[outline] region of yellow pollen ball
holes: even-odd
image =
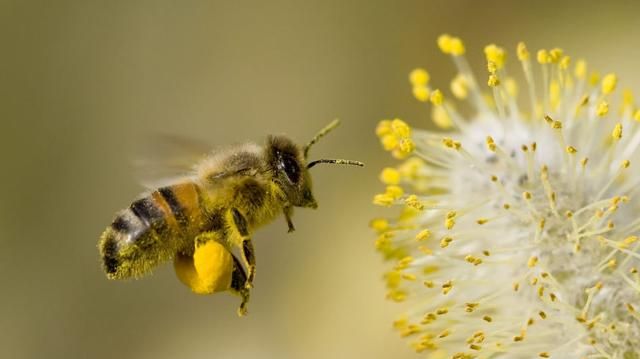
[[[612,138],[615,140],[620,140],[622,137],[622,131],[623,133],[622,125],[621,123],[617,123],[612,132]]]
[[[427,229],[425,229],[421,231],[415,237],[417,241],[424,241],[430,238],[431,236],[431,231]]]
[[[422,85],[414,85],[412,89],[412,93],[413,95],[418,101],[423,102],[427,102],[429,99],[430,94],[429,90],[426,86]]]
[[[412,153],[415,149],[415,143],[409,138],[404,138],[400,140],[399,150],[405,154],[409,154]]]
[[[391,134],[392,133],[391,126],[391,121],[389,120],[381,120],[378,124],[376,128],[376,135],[381,138],[385,135]]]
[[[391,123],[391,127],[392,129],[394,134],[400,137],[409,137],[411,132],[409,126],[403,121],[399,119],[393,119]]]
[[[446,54],[450,54],[451,50],[451,36],[447,34],[443,34],[439,36],[437,40],[437,44],[439,48],[442,52]]]
[[[450,43],[450,48],[451,54],[455,56],[459,56],[464,55],[465,51],[465,49],[464,44],[460,38],[454,37],[452,37]]]
[[[499,86],[500,82],[498,78],[495,74],[491,74],[489,77],[488,82],[488,86],[493,87]]]
[[[397,169],[389,167],[385,168],[384,168],[380,175],[380,179],[384,184],[393,185],[397,185],[400,181],[400,173]]]
[[[438,89],[437,89],[433,91],[432,92],[430,98],[432,104],[436,105],[437,106],[441,105],[443,102],[443,96],[442,92]]]
[[[548,64],[551,60],[549,53],[548,54],[547,50],[542,49],[537,52],[537,60],[539,64]]]
[[[421,68],[417,68],[410,72],[409,76],[409,80],[412,85],[416,86],[420,85],[421,86],[427,85],[430,79],[430,77],[429,73],[425,70]]]
[[[581,59],[576,62],[576,63],[574,71],[574,75],[579,79],[583,79],[582,80],[586,78],[587,68],[587,64],[585,60]]]
[[[372,220],[369,224],[370,227],[374,230],[379,233],[386,231],[390,227],[389,224],[388,220],[387,220],[383,218],[377,218]]]
[[[398,146],[399,142],[398,138],[395,136],[391,134],[387,134],[382,137],[381,142],[385,150],[390,151],[394,149]]]
[[[519,42],[517,45],[517,55],[519,60],[521,61],[525,61],[529,60],[530,56],[530,54],[524,42]]]
[[[554,48],[549,51],[549,58],[551,62],[555,63],[559,63],[564,53],[562,49],[558,48]]]
[[[504,49],[494,44],[490,44],[485,47],[484,50],[485,55],[488,62],[493,62],[498,70],[503,68],[506,61],[506,53]]]
[[[617,77],[614,73],[610,73],[610,74],[605,75],[602,80],[601,89],[602,93],[606,95],[610,94],[611,93],[615,90],[617,83]]]
[[[394,199],[397,199],[401,197],[404,193],[403,189],[401,187],[394,185],[388,185],[384,194]]]
[[[608,102],[607,102],[603,100],[598,104],[596,109],[596,113],[599,117],[603,117],[607,115],[609,111],[609,107]]]
[[[466,99],[468,95],[468,86],[466,78],[462,74],[458,74],[452,81],[450,87],[451,91],[456,98],[461,99]]]

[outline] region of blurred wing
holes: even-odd
[[[139,182],[145,187],[149,189],[155,189],[179,182],[180,180],[193,175],[194,166],[211,153],[213,147],[199,140],[171,134],[157,134],[148,139],[141,144],[140,148],[136,151],[139,155],[133,159],[134,172]]]

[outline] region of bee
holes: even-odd
[[[247,311],[247,306],[256,271],[256,260],[252,238],[254,231],[283,214],[290,232],[295,230],[292,218],[294,207],[317,209],[317,203],[312,192],[312,182],[309,170],[317,164],[341,164],[363,166],[362,162],[339,159],[323,159],[307,162],[309,149],[322,137],[338,126],[339,121],[335,120],[318,132],[306,146],[299,146],[286,136],[268,136],[264,147],[251,143],[216,152],[196,164],[191,174],[169,185],[158,188],[145,195],[120,212],[102,234],[99,243],[99,250],[104,271],[109,279],[139,278],[163,262],[173,260],[177,278],[197,294],[208,294],[227,291],[242,298],[237,314],[243,316]]]

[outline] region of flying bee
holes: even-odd
[[[177,277],[194,292],[201,294],[228,291],[243,298],[237,313],[245,315],[255,274],[256,260],[251,237],[255,230],[284,213],[289,232],[295,231],[292,216],[294,207],[317,208],[317,203],[313,195],[309,169],[321,163],[363,166],[362,162],[337,159],[323,159],[307,162],[309,150],[319,139],[338,126],[339,121],[335,120],[324,128],[305,146],[301,147],[285,136],[268,136],[265,145],[247,144],[214,153],[197,164],[191,174],[172,184],[158,188],[132,203],[130,207],[120,212],[101,236],[99,248],[104,270],[109,279],[139,278],[161,263],[173,259]]]

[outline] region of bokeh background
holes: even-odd
[[[430,69],[434,83],[446,89],[454,69],[448,58],[438,53],[435,38],[445,31],[465,39],[470,60],[477,70],[484,71],[483,46],[493,41],[513,50],[518,40],[526,40],[530,48],[561,46],[570,54],[587,57],[595,67],[620,74],[622,86],[640,89],[638,2],[538,1],[280,1],[0,1],[0,6],[0,331],[0,358],[407,358],[415,356],[391,329],[391,321],[401,308],[385,300],[381,277],[385,266],[373,249],[374,236],[367,228],[368,219],[385,211],[372,207],[371,196],[382,188],[377,181],[378,170],[393,160],[380,149],[372,130],[379,119],[397,116],[416,126],[430,127],[429,111],[411,98],[407,72],[419,65]],[[236,317],[237,298],[228,295],[194,296],[177,281],[169,265],[142,281],[108,282],[100,269],[96,245],[98,236],[119,209],[126,207],[140,192],[129,163],[137,144],[157,132],[196,137],[213,145],[263,139],[267,133],[287,133],[302,143],[335,116],[343,119],[342,127],[315,147],[312,155],[359,159],[368,163],[365,169],[324,166],[314,170],[315,191],[321,207],[316,211],[298,210],[294,218],[298,231],[288,235],[282,218],[254,235],[259,267],[248,318]]]

